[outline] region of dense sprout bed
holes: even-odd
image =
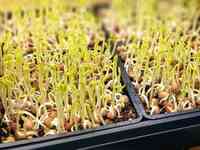
[[[123,60],[125,68],[148,114],[152,115],[164,113],[179,112],[198,109],[200,105],[200,0],[194,0],[80,0],[71,1],[65,0],[33,0],[28,2],[23,0],[19,4],[17,0],[12,0],[12,5],[7,1],[3,1],[0,10],[0,119],[1,142],[8,142],[59,133],[64,133],[101,126],[122,121],[135,119],[136,114],[124,92],[124,87],[120,81],[120,73],[117,67],[117,54]]]
[[[128,98],[123,91],[124,87],[120,81],[120,73],[117,66],[117,57],[109,53],[114,47],[114,40],[108,32],[108,28],[105,22],[102,18],[103,13],[114,9],[110,2],[98,2],[94,3],[85,1],[76,1],[68,3],[65,1],[51,1],[45,0],[38,5],[30,4],[24,4],[23,8],[18,5],[8,10],[1,10],[0,25],[0,125],[0,141],[4,143],[24,139],[29,139],[34,137],[50,135],[58,133],[65,133],[84,129],[93,128],[121,121],[131,120],[137,117]]]
[[[200,31],[200,22],[199,1],[165,1],[149,0],[144,6],[142,1],[138,1],[136,9],[136,14],[133,18],[136,20],[136,24],[132,26],[132,32],[127,40],[125,39],[125,44],[117,49],[118,53],[124,61],[124,66],[141,100],[145,107],[147,113],[153,115],[162,113],[181,112],[200,108]]]

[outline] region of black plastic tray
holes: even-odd
[[[92,129],[90,129],[63,134],[54,135],[50,136],[42,137],[35,138],[28,140],[17,141],[12,143],[0,144],[0,149],[18,149],[16,150],[23,149],[27,149],[25,150],[32,149],[39,149],[43,147],[45,148],[45,147],[49,149],[58,149],[59,145],[62,147],[63,143],[67,148],[73,149],[82,146],[86,144],[92,145],[92,143],[90,144],[89,142],[85,143],[79,143],[80,140],[86,141],[87,138],[91,138],[93,139],[98,134],[111,134],[111,131],[114,131],[119,135],[123,138],[124,137],[120,135],[120,130],[121,128],[125,128],[128,126],[133,125],[141,121],[142,119],[142,114],[137,106],[137,105],[133,99],[132,100],[133,97],[130,92],[126,92],[126,93],[129,97],[129,99],[134,109],[136,114],[136,118],[132,120],[128,121],[124,121],[111,124]],[[114,142],[114,138],[110,138],[107,142]],[[97,144],[103,140],[101,139],[100,141],[96,140],[95,144]],[[130,88],[127,88],[127,86],[125,91],[126,91]],[[126,85],[125,82],[124,85]]]
[[[124,63],[123,62],[119,57],[118,62],[119,60],[119,65],[121,69],[122,75],[122,77],[128,89],[129,95],[132,95],[133,96],[134,104],[135,102],[138,106],[136,107],[141,110],[140,111],[146,119],[159,119],[168,117],[177,116],[177,117],[181,115],[191,114],[191,116],[194,114],[196,114],[200,116],[200,109],[195,109],[187,111],[179,112],[166,113],[162,114],[151,115],[147,114],[144,108],[144,106],[141,101],[135,90],[135,88],[131,82],[131,81],[124,67]]]
[[[7,147],[1,145],[0,149],[22,150],[39,149],[46,149],[51,150],[66,149],[75,150],[73,149],[86,150],[96,149],[105,150],[110,150],[114,149],[117,150],[126,149],[124,150],[133,149],[140,150],[144,148],[149,149],[156,144],[156,145],[160,147],[169,145],[175,148],[175,144],[181,146],[186,146],[190,144],[195,141],[200,142],[199,139],[200,117],[196,115],[191,116],[187,114],[188,115],[183,115],[179,118],[175,117],[165,118],[157,120],[153,120],[143,121],[139,123],[131,124],[125,126],[121,126],[116,128],[112,128],[104,130],[100,130],[81,133],[77,133],[72,136],[61,135],[57,136],[46,137],[33,139],[29,141],[23,141],[7,145]],[[193,135],[196,134],[196,136]]]

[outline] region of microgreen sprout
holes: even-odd
[[[148,5],[143,5],[142,0],[138,0],[138,14],[135,16],[138,23],[135,27],[135,36],[137,37],[132,43],[128,43],[127,50],[128,56],[125,61],[125,67],[127,72],[131,78],[134,85],[140,97],[146,108],[146,111],[151,115],[163,113],[167,113],[195,109],[199,108],[198,99],[195,95],[199,92],[199,74],[200,70],[199,63],[199,51],[198,47],[191,44],[191,35],[198,32],[198,18],[200,14],[196,13],[190,29],[185,33],[181,32],[189,29],[187,26],[176,26],[174,23],[180,21],[179,14],[173,10],[174,16],[167,16],[164,12],[162,16],[159,8],[164,7],[162,3],[150,0],[144,3]],[[172,23],[176,29],[169,29],[168,24],[171,20],[176,21]],[[190,8],[182,8],[188,13],[186,16],[190,18],[189,14],[195,12],[189,12]],[[182,3],[179,2],[174,5],[177,7],[182,7]],[[155,7],[155,3],[158,9],[145,9],[145,6],[151,8]],[[144,32],[138,38],[138,30]],[[146,10],[154,10],[145,14]],[[195,34],[195,39],[199,38],[199,35]],[[197,39],[194,43],[197,45]],[[190,23],[188,18],[187,23]],[[188,41],[188,37],[190,37]]]
[[[9,18],[3,18],[4,22],[0,24],[2,31],[0,58],[0,112],[1,119],[5,126],[2,126],[0,132],[6,131],[6,135],[0,138],[0,142],[8,142],[40,136],[75,131],[83,129],[94,128],[116,122],[134,119],[136,116],[127,96],[124,94],[122,85],[116,56],[110,57],[110,48],[101,28],[102,20],[98,18],[91,12],[87,10],[90,1],[83,0],[76,2],[67,3],[64,1],[47,0],[41,1],[35,0],[28,5],[21,3],[23,8],[17,5],[9,11]],[[94,33],[91,37],[90,33]],[[93,45],[89,48],[89,44]]]

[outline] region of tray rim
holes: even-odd
[[[81,135],[73,136],[69,137],[65,135],[59,138],[47,138],[50,140],[36,140],[39,142],[35,143],[31,142],[21,145],[12,145],[9,147],[0,147],[0,149],[4,149],[4,150],[8,149],[19,150],[40,149],[44,149],[53,147],[51,146],[66,144],[72,142],[72,145],[77,144],[80,142],[84,142],[84,140],[87,140],[93,138],[103,138],[106,136],[113,136],[113,134],[118,134],[118,139],[113,140],[113,139],[110,140],[105,142],[106,145],[125,141],[141,139],[148,137],[150,137],[153,135],[158,135],[166,133],[178,132],[185,129],[193,129],[191,128],[196,127],[200,128],[200,116],[196,114],[191,115],[187,114],[188,115],[183,115],[179,117],[175,117],[165,118],[157,120],[145,120],[138,123],[132,124],[126,126],[122,126],[118,128],[111,128],[103,131],[99,131],[87,133]],[[131,135],[127,138],[122,138],[122,140],[120,134],[121,136],[125,132],[129,133],[130,131],[135,132],[136,132],[136,135]],[[96,144],[89,144],[89,146],[80,147],[86,149],[92,147],[98,147],[102,145],[104,143],[98,143]],[[191,118],[194,122],[186,121]],[[41,137],[40,139],[44,138],[45,137]],[[138,131],[140,132],[138,136]],[[175,124],[175,127],[172,125]],[[77,149],[77,146],[76,148],[73,149]]]

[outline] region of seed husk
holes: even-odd
[[[51,111],[49,112],[47,117],[44,121],[44,124],[49,128],[51,128],[52,124],[52,122],[55,118],[57,116],[57,112],[53,110],[54,111]]]
[[[7,140],[3,140],[3,143],[6,143],[15,142],[15,137],[13,136],[9,136],[5,139]]]
[[[116,50],[117,53],[120,54],[123,52],[125,52],[125,48],[123,47],[117,47]]]
[[[162,91],[158,93],[158,97],[161,99],[165,98],[169,96],[169,93],[165,91]]]
[[[160,114],[160,107],[158,106],[153,106],[150,113],[151,115]]]
[[[74,124],[67,121],[64,123],[64,126],[65,130],[68,130],[66,131],[70,130],[73,125]]]
[[[116,118],[117,114],[117,113],[114,108],[111,108],[107,114],[107,118],[113,120]]]
[[[120,99],[123,103],[127,105],[129,103],[129,99],[127,95],[121,95]]]
[[[199,97],[196,101],[196,104],[199,105],[200,105],[200,99]]]
[[[34,126],[33,120],[31,119],[25,119],[24,122],[24,128],[28,130],[32,130]]]
[[[44,122],[45,125],[49,128],[53,127],[52,126],[52,122],[54,119],[55,118],[47,117]]]
[[[17,131],[16,134],[16,138],[19,140],[26,139],[27,135],[26,137],[26,132],[24,131]]]
[[[173,82],[172,83],[170,87],[170,91],[172,91],[174,93],[178,94],[180,91],[180,83],[175,81]]]
[[[154,106],[158,106],[159,104],[159,100],[156,98],[152,98],[151,101],[151,105]]]
[[[165,106],[165,111],[170,113],[173,112],[174,112],[173,107],[173,105],[172,104],[168,102]]]

